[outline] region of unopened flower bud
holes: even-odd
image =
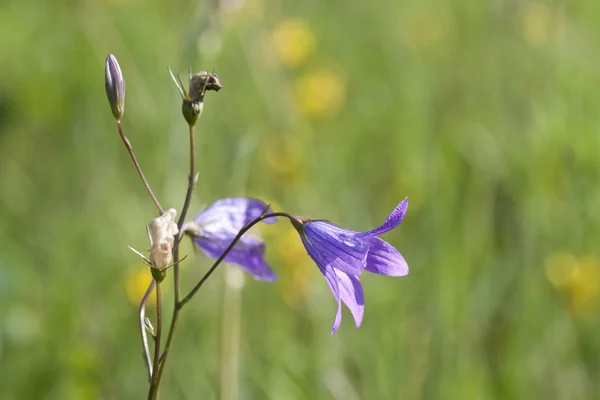
[[[176,210],[170,209],[161,216],[151,221],[148,225],[148,229],[151,247],[149,260],[153,268],[162,271],[168,267],[172,259],[172,253],[175,237],[178,233],[178,228],[175,222]]]
[[[105,87],[110,106],[115,119],[120,120],[124,112],[125,82],[123,78],[121,70],[116,58],[111,54],[109,54],[106,59],[105,70]]]

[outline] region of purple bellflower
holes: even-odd
[[[220,257],[243,227],[260,216],[265,212],[271,212],[267,204],[257,199],[240,197],[234,197],[218,200],[198,214],[193,221],[186,223],[182,230],[192,234],[194,243],[200,248],[207,257],[214,258]],[[225,257],[224,261],[240,266],[257,280],[268,281],[273,281],[277,279],[276,274],[264,260],[265,246],[262,240],[255,236],[251,236],[248,232],[242,237]],[[263,219],[263,222],[271,224],[276,222],[276,217]]]
[[[359,276],[364,270],[378,274],[390,276],[403,276],[408,274],[408,266],[401,254],[392,245],[377,237],[395,228],[400,224],[407,210],[409,200],[405,199],[396,207],[380,227],[366,232],[357,232],[344,229],[324,220],[310,220],[299,218],[291,218],[292,223],[299,233],[302,241],[309,255],[317,265],[325,277],[338,304],[337,313],[331,333],[335,333],[340,326],[342,317],[341,306],[342,301],[347,306],[354,318],[356,327],[361,326],[364,310],[364,295]]]

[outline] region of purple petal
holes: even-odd
[[[277,279],[276,275],[263,258],[264,252],[264,246],[261,242],[257,245],[253,238],[250,242],[244,236],[227,255],[224,259],[224,261],[240,266],[248,273],[252,275],[255,279],[263,281],[273,281]],[[223,253],[231,242],[222,242],[213,240],[203,237],[195,237],[193,241],[197,244],[207,257],[218,259]]]
[[[362,238],[370,247],[366,262],[366,271],[389,276],[404,276],[408,274],[409,270],[408,266],[402,255],[393,246],[381,239],[370,235],[369,237]]]
[[[325,277],[328,284],[337,303],[337,308],[336,315],[332,329],[330,333],[333,334],[337,331],[341,324],[342,318],[341,295],[340,288],[337,276],[335,272],[332,267],[328,267],[321,271]]]
[[[330,333],[332,335],[338,330],[341,324],[342,316],[341,302],[338,302],[338,306],[335,320]]]
[[[323,263],[330,265],[334,268],[351,275],[360,275],[364,268],[368,250],[368,246],[361,240],[354,237],[355,233],[335,226],[326,222],[320,221],[314,221],[304,225],[303,229],[311,248],[314,252],[318,252]]]
[[[340,271],[335,271],[338,279],[341,299],[346,305],[351,312],[355,321],[356,327],[360,327],[363,318],[364,310],[364,294],[363,289],[358,277],[346,274]]]
[[[357,235],[361,237],[368,236],[377,236],[387,232],[397,227],[401,222],[403,218],[406,213],[408,205],[408,201],[409,200],[405,199],[398,204],[385,221],[381,226],[377,228],[367,232],[360,233]]]
[[[211,230],[226,231],[235,234],[245,225],[258,217],[264,212],[268,213],[272,211],[267,204],[257,199],[241,197],[233,197],[215,201],[211,206],[201,212],[196,216],[195,221],[200,225],[205,225],[214,226]],[[267,223],[272,223],[276,222],[276,218],[272,217],[261,221]]]
[[[300,233],[301,239],[309,255],[317,265],[322,274],[324,275],[331,291],[338,305],[336,316],[331,332],[331,334],[335,333],[340,326],[342,317],[340,291],[338,280],[338,278],[333,268],[322,258],[321,253],[314,251],[314,249],[308,241],[303,233]]]

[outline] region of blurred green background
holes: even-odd
[[[596,0],[553,1],[407,0],[373,2],[339,1],[209,0],[205,2],[120,0],[88,1],[2,1],[0,8],[0,399],[145,399],[147,384],[137,326],[137,306],[150,275],[126,247],[147,248],[145,225],[155,214],[116,131],[104,90],[104,59],[109,52],[118,58],[127,83],[124,129],[162,205],[180,210],[187,184],[187,131],[177,91],[167,74],[167,64],[186,77],[189,64],[195,71],[216,69],[225,89],[207,96],[204,114],[198,125],[199,183],[191,214],[220,197],[248,194],[273,203],[276,209],[315,218],[327,218],[351,229],[366,230],[377,226],[401,199],[409,196],[408,216],[398,229],[384,237],[404,254],[412,273],[403,279],[363,274],[367,306],[362,328],[356,330],[346,309],[341,330],[330,336],[336,305],[325,282],[287,222],[261,229],[268,245],[267,258],[280,277],[275,284],[256,282],[233,267],[221,268],[183,312],[161,389],[162,399],[600,399],[600,256],[599,252],[600,208],[600,3]],[[186,243],[182,253],[191,255],[183,264],[184,289],[190,288],[210,264]],[[170,275],[166,285],[168,305],[172,299]]]

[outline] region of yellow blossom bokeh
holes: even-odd
[[[261,147],[262,159],[264,159],[269,169],[277,180],[288,187],[295,186],[302,181],[303,174],[304,156],[303,152],[304,146],[296,140],[290,135],[276,135],[265,142]]]
[[[146,291],[152,280],[152,276],[150,271],[150,267],[146,265],[135,265],[128,270],[125,282],[125,288],[127,296],[130,302],[135,305],[139,305]],[[155,292],[154,290],[148,300],[148,305],[154,305],[156,301]],[[162,285],[163,293],[167,292],[169,285]]]
[[[548,41],[552,27],[552,14],[548,6],[540,2],[532,2],[525,5],[521,11],[519,20],[521,29],[523,36],[528,43],[535,45],[540,45],[545,43]]]
[[[545,266],[546,276],[552,285],[564,295],[570,308],[578,315],[588,315],[594,312],[597,308],[598,302],[600,299],[600,263],[598,259],[594,257],[586,257],[578,259],[571,254],[565,253],[552,254],[546,261]]]
[[[344,105],[346,93],[346,89],[345,80],[340,72],[333,69],[323,69],[308,73],[298,78],[294,86],[294,90],[297,108],[300,113],[310,117],[318,117],[331,116],[337,113]]]
[[[272,33],[272,39],[274,48],[277,55],[282,64],[287,67],[296,67],[302,63],[314,50],[316,45],[316,41],[313,33],[306,22],[297,18],[290,18],[282,21],[275,27]]]
[[[282,296],[285,302],[290,305],[294,305],[302,302],[307,298],[311,285],[317,275],[317,268],[309,257],[296,230],[290,227],[283,231],[276,237],[275,244],[276,253],[283,268],[281,283]]]

